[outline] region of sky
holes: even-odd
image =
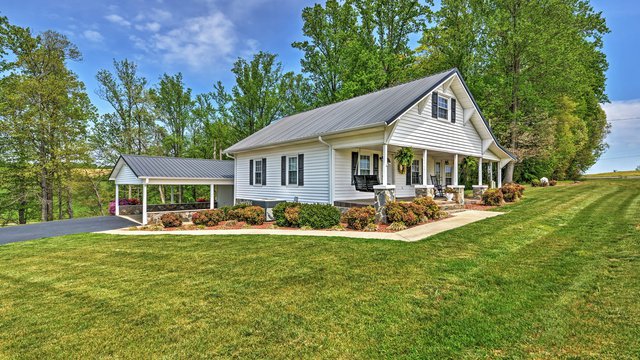
[[[66,34],[79,48],[83,55],[83,60],[69,65],[86,84],[90,97],[101,113],[110,111],[109,106],[96,95],[97,84],[94,77],[99,69],[112,69],[112,60],[131,59],[138,64],[140,73],[152,84],[156,84],[161,74],[182,72],[186,83],[196,93],[211,91],[214,83],[221,80],[226,87],[233,86],[232,63],[239,57],[247,57],[260,50],[278,54],[285,70],[299,71],[301,52],[291,47],[291,42],[303,40],[301,13],[303,8],[317,2],[312,0],[186,0],[182,1],[162,0],[98,1],[61,0],[53,1],[22,0],[18,1],[3,1],[0,7],[0,14],[8,17],[11,23],[31,28],[35,33],[50,29]],[[636,0],[593,0],[592,4],[597,11],[602,11],[612,32],[605,37],[605,51],[610,65],[607,74],[607,93],[611,102],[602,105],[611,121],[611,132],[607,138],[608,149],[588,173],[633,169],[640,165],[640,70],[636,64],[640,55],[640,3]]]

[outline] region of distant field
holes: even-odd
[[[616,177],[614,178],[635,177],[640,177],[640,171],[635,170],[632,170],[628,171],[624,171],[610,172],[594,174],[589,174],[583,176],[586,178],[609,178]]]

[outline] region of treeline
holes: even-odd
[[[73,194],[78,192],[78,169],[112,165],[120,153],[223,159],[222,150],[280,117],[350,98],[457,66],[501,142],[521,160],[505,174],[519,182],[542,176],[560,179],[577,177],[596,161],[607,145],[602,142],[609,129],[600,103],[608,101],[604,90],[607,62],[602,51],[602,36],[608,32],[604,18],[584,0],[553,0],[542,2],[515,0],[442,0],[439,8],[413,0],[330,0],[302,10],[304,40],[291,44],[302,52],[302,73],[285,72],[276,54],[261,52],[233,63],[234,84],[229,90],[217,81],[207,93],[194,94],[179,74],[162,74],[155,82],[139,75],[135,62],[115,59],[111,68],[97,71],[98,96],[111,105],[111,111],[99,115],[89,100],[84,85],[66,65],[81,58],[80,52],[64,35],[51,31],[40,34],[10,24],[5,17],[0,20],[0,49],[2,53],[0,91],[0,221],[21,223],[36,218],[47,220],[73,216]],[[101,208],[109,192],[95,190],[95,206]],[[87,175],[84,190],[95,188],[96,178]],[[412,46],[412,39],[419,39],[417,47]]]

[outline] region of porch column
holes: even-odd
[[[119,216],[120,212],[119,211],[119,187],[117,183],[115,185],[115,215],[118,216]]]
[[[426,186],[428,183],[427,178],[428,180],[428,171],[427,173],[428,166],[428,153],[427,149],[424,149],[423,152],[422,171],[422,185]]]
[[[214,209],[215,205],[214,202],[214,184],[211,184],[210,187],[210,209]]]
[[[387,170],[388,162],[388,146],[387,144],[383,144],[382,149],[383,155],[382,153],[383,158],[382,175],[382,185],[387,185],[388,183],[388,168]]]
[[[143,193],[142,210],[142,225],[146,225],[147,223],[147,185],[146,183],[142,185],[143,189]]]
[[[481,157],[477,160],[479,160],[478,165],[478,185],[482,185],[482,170],[483,158]]]
[[[502,187],[502,168],[500,162],[501,161],[497,162],[497,187],[500,188]]]
[[[175,186],[171,185],[171,189],[170,198],[171,204],[174,204],[174,187]]]
[[[453,176],[453,185],[457,186],[458,184],[458,154],[454,154]]]

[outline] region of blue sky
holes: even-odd
[[[36,32],[51,29],[64,33],[79,47],[84,57],[83,61],[71,65],[85,83],[94,103],[100,111],[109,111],[108,105],[97,98],[95,75],[98,69],[111,68],[112,59],[128,58],[137,61],[141,74],[154,84],[162,73],[182,72],[188,85],[197,93],[211,90],[213,82],[220,80],[228,86],[234,81],[229,70],[234,60],[260,50],[278,53],[286,70],[299,70],[300,52],[290,46],[293,41],[302,40],[300,15],[303,8],[317,2],[309,0],[242,0],[238,1],[206,0],[174,1],[167,0],[99,1],[47,1],[21,0],[3,3],[0,10],[14,24],[31,27]],[[596,10],[603,12],[612,31],[605,39],[605,49],[610,65],[606,90],[612,103],[603,105],[612,122],[612,131],[607,140],[611,147],[589,172],[631,169],[640,165],[640,72],[636,64],[640,54],[640,4],[633,0],[596,0],[592,2]]]

